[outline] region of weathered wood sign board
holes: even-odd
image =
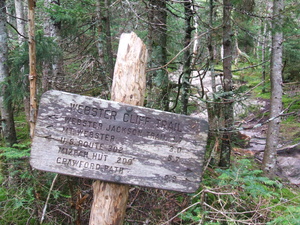
[[[194,192],[200,185],[207,133],[207,125],[206,121],[196,118],[125,104],[53,90],[45,93],[41,98],[34,139],[33,139],[30,162],[34,168],[46,171],[81,177],[97,179],[112,182],[150,187],[185,192]]]

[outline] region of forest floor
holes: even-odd
[[[267,187],[263,186],[262,177],[256,178],[262,182],[260,186],[250,186],[246,189],[248,184],[252,185],[253,181],[247,184],[247,179],[256,179],[255,175],[247,176],[252,171],[258,171],[261,161],[261,154],[265,145],[267,125],[257,126],[267,121],[271,102],[266,98],[254,94],[249,96],[246,102],[247,107],[239,108],[236,123],[237,127],[254,128],[242,130],[241,133],[250,138],[247,146],[236,146],[232,154],[232,169],[220,172],[217,168],[208,168],[204,171],[201,186],[195,194],[189,194],[163,190],[131,186],[124,225],[165,225],[200,224],[201,217],[210,213],[216,215],[221,211],[222,216],[226,207],[218,207],[217,203],[237,205],[237,210],[244,210],[247,214],[251,210],[255,213],[250,215],[249,219],[258,214],[267,222],[272,213],[275,208],[275,197],[268,194],[276,191],[280,192],[279,198],[290,204],[289,210],[297,210],[296,206],[300,204],[299,193],[299,183],[287,181],[281,177],[296,177],[298,170],[293,174],[281,168],[278,174],[280,178]],[[20,156],[20,159],[16,158],[10,159],[8,164],[13,170],[14,182],[7,188],[7,179],[3,179],[3,183],[0,187],[0,218],[12,223],[0,223],[1,224],[27,224],[20,219],[27,221],[32,217],[39,217],[45,204],[45,200],[49,191],[54,174],[37,171],[30,168],[26,157]],[[47,224],[83,224],[88,224],[92,198],[92,179],[87,179],[59,175],[50,199],[47,210]],[[278,156],[278,161],[287,168],[299,166],[300,154],[299,144],[300,138],[300,103],[293,100],[285,103],[285,107],[293,103],[286,115],[282,119]],[[246,169],[247,177],[238,178],[234,176],[234,182],[241,181],[235,186],[219,184],[224,179],[234,172],[234,167],[238,167],[238,175],[241,175],[241,164],[236,163],[241,159],[247,159],[252,167]],[[28,153],[28,130],[25,121],[24,114],[17,121],[18,134],[20,142],[19,147],[15,149],[18,154],[25,146]],[[259,195],[259,197],[251,198],[251,191],[255,191],[266,188],[267,197]],[[295,99],[300,97],[300,87],[290,93],[291,88],[287,88],[287,95],[293,94]],[[201,110],[194,115],[205,118],[205,109],[204,105],[197,107]],[[283,214],[282,218],[288,216],[295,217],[299,214],[299,210],[294,213]],[[277,183],[283,184],[289,191],[278,188]],[[191,223],[190,212],[192,210],[195,222]],[[205,204],[204,211],[196,211]],[[277,212],[283,212],[285,208],[279,208]],[[239,211],[236,215],[242,215],[244,211]],[[293,197],[285,197],[286,193]],[[231,200],[223,197],[229,196]],[[217,211],[211,210],[213,206]],[[266,208],[269,213],[264,213]],[[239,195],[245,194],[244,198]],[[291,162],[296,162],[292,166]]]
[[[300,111],[291,113],[296,116],[295,120],[299,123],[294,123],[286,122],[287,116],[283,116],[280,130],[280,134],[277,152],[277,166],[278,170],[277,175],[289,182],[296,185],[300,186],[300,139],[299,141],[300,133]],[[254,155],[256,160],[262,163],[263,154],[266,143],[266,135],[268,127],[267,120],[269,119],[268,115],[270,108],[270,100],[262,99],[257,99],[258,105],[262,105],[261,109],[254,114],[250,113],[247,117],[244,118],[243,128],[253,128],[251,129],[246,129],[240,132],[249,137],[249,144],[242,149],[238,149],[241,153],[242,152]],[[237,150],[235,147],[234,150]]]

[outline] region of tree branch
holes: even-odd
[[[58,174],[56,174],[52,182],[48,195],[46,200],[45,205],[43,209],[43,211],[40,223],[42,224],[43,222],[47,207],[48,202],[50,197],[50,195],[54,186],[56,180],[58,176]]]
[[[7,24],[11,26],[17,33],[19,35],[23,37],[23,38],[28,40],[28,37],[25,36],[18,31],[16,27],[14,27],[11,23],[7,22]]]

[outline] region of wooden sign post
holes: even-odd
[[[128,34],[122,34],[120,40],[114,72],[111,99],[114,101],[126,103],[138,106],[143,106],[146,87],[146,76],[145,72],[147,63],[147,49],[143,42],[133,33]],[[125,185],[96,181],[93,185],[94,195],[89,225],[119,225],[123,224],[129,192],[129,186]],[[128,162],[131,159],[127,159]]]
[[[36,169],[98,180],[93,185],[94,196],[90,219],[90,225],[118,225],[123,223],[128,195],[128,184],[185,192],[195,192],[200,185],[207,135],[207,122],[200,119],[142,107],[144,101],[145,85],[145,72],[147,57],[147,51],[145,46],[135,34],[122,34],[120,42],[115,69],[112,90],[112,101],[108,101],[54,90],[46,92],[41,98],[34,140],[32,146],[30,163]]]

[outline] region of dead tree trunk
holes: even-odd
[[[147,61],[147,51],[146,47],[141,40],[133,33],[128,34],[122,34],[119,45],[116,64],[115,63],[114,77],[112,87],[112,100],[133,105],[142,106],[144,102],[146,85],[146,79],[145,72]],[[89,225],[118,225],[123,224],[128,196],[128,186],[118,184],[96,181],[93,185],[94,196]]]
[[[34,130],[36,122],[37,112],[36,90],[36,82],[37,78],[36,69],[36,55],[35,34],[35,4],[36,4],[35,0],[28,0],[28,9],[29,31],[29,72],[30,94],[30,135],[32,139],[34,135]]]

